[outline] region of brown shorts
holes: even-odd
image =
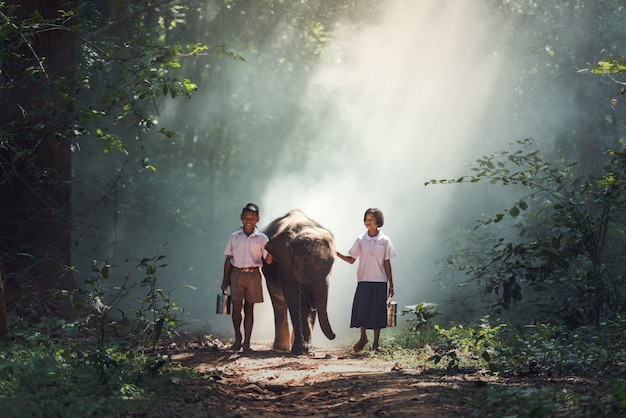
[[[263,294],[261,274],[257,268],[255,271],[246,273],[238,269],[233,269],[230,276],[231,284],[231,295],[233,301],[245,300],[245,302],[254,303],[261,303],[264,301]]]

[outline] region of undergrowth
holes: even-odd
[[[381,346],[385,349],[376,356],[401,362],[406,368],[437,369],[451,373],[473,373],[514,379],[520,383],[516,385],[498,384],[489,385],[479,398],[468,398],[467,402],[475,408],[476,416],[551,417],[607,417],[626,416],[626,349],[621,341],[626,329],[626,321],[618,316],[617,320],[603,322],[600,327],[580,327],[571,331],[560,326],[538,323],[525,326],[506,324],[493,324],[488,316],[476,324],[451,324],[444,327],[433,323],[415,310],[424,309],[417,304],[407,312],[416,315],[417,321],[409,319],[407,326],[387,329],[381,336]],[[554,386],[559,386],[559,382],[563,382],[562,389],[554,391]],[[415,322],[421,324],[419,328],[414,327]],[[549,380],[553,386],[545,385]]]
[[[100,266],[94,265],[93,276],[85,281],[86,289],[81,291],[83,298],[68,298],[67,310],[81,309],[85,316],[72,320],[44,316],[35,321],[23,321],[16,315],[15,325],[9,334],[0,339],[0,410],[3,417],[114,417],[129,413],[144,411],[174,398],[184,399],[188,396],[177,383],[182,378],[194,375],[194,371],[172,365],[170,356],[161,349],[174,341],[184,320],[184,312],[172,298],[172,292],[158,287],[157,272],[168,265],[163,263],[164,256],[158,255],[142,259],[136,267],[145,274],[139,282],[132,281],[130,272],[123,276],[122,286],[110,286],[111,266],[107,261]],[[134,288],[146,289],[145,296],[133,305],[134,318],[128,318],[124,314],[113,316],[112,311],[123,312],[117,306],[123,301],[129,301],[129,291]]]
[[[626,329],[626,320],[607,321],[599,327],[582,327],[575,330],[539,323],[523,326],[508,324],[493,324],[489,317],[476,324],[454,324],[443,326],[430,323],[416,328],[409,323],[385,330],[381,335],[382,352],[370,355],[401,363],[403,367],[447,373],[478,374],[487,377],[501,377],[468,394],[465,402],[474,409],[474,416],[547,417],[609,417],[626,416],[626,368],[623,359],[626,353],[621,337]],[[0,341],[0,410],[4,417],[112,417],[136,414],[165,407],[173,401],[196,402],[200,392],[183,390],[185,386],[178,383],[183,379],[203,379],[193,370],[172,364],[169,356],[151,348],[149,340],[143,347],[116,336],[114,327],[124,325],[121,334],[132,333],[133,322],[114,325],[105,342],[90,330],[85,320],[74,322],[51,318],[45,318],[36,324],[14,330]],[[135,329],[142,329],[144,322],[138,321]]]
[[[56,417],[119,416],[120,412],[141,411],[163,399],[164,392],[168,392],[168,397],[176,396],[175,392],[181,390],[173,382],[194,372],[172,366],[169,356],[130,349],[123,345],[116,344],[113,339],[107,344],[77,334],[78,324],[46,318],[40,323],[28,329],[14,331],[6,338],[0,340],[0,410],[5,417]]]

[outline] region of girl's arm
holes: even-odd
[[[348,255],[344,255],[337,251],[336,252],[337,257],[350,264],[353,264],[356,260],[356,259]]]
[[[383,261],[383,265],[386,273],[389,285],[388,296],[388,298],[392,298],[394,294],[394,288],[392,274],[391,264],[389,259]]]

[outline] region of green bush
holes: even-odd
[[[97,339],[73,336],[63,331],[74,327],[54,319],[57,329],[46,325],[54,334],[43,332],[43,327],[34,327],[11,334],[11,339],[0,340],[0,406],[3,416],[20,417],[58,417],[118,416],[120,411],[128,411],[130,399],[136,409],[159,400],[159,392],[172,385],[165,385],[175,376],[188,375],[190,371],[171,367],[169,355],[151,355],[116,345],[114,339],[107,345],[101,344]]]

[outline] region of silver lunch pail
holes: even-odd
[[[229,315],[231,311],[231,296],[226,294],[227,293],[221,293],[217,295],[217,299],[216,312],[218,314],[225,315]]]
[[[396,326],[397,316],[397,302],[392,301],[388,301],[387,304],[387,327],[394,327]]]

